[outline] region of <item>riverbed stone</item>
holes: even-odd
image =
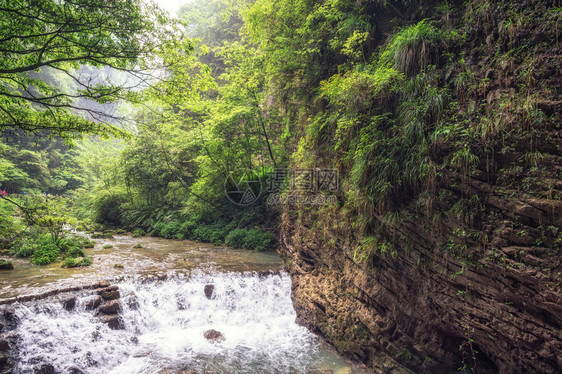
[[[210,299],[212,298],[214,290],[214,285],[212,284],[207,284],[209,285],[205,285],[204,289],[204,293],[207,298]]]
[[[97,294],[101,294],[100,295],[105,292],[114,291],[118,290],[118,286],[116,285],[112,285],[114,286],[109,286],[102,288],[100,288],[96,290]]]
[[[76,304],[76,298],[75,296],[71,296],[62,300],[62,304],[64,309],[68,311],[72,311],[75,308]]]
[[[13,270],[14,268],[14,266],[12,262],[1,259],[0,260],[0,270]]]
[[[10,349],[10,345],[8,341],[4,339],[0,339],[0,352],[8,352]]]
[[[104,323],[107,324],[110,329],[117,330],[124,329],[124,325],[119,315],[114,314],[112,315],[103,315],[98,318]]]
[[[5,307],[3,314],[5,318],[8,322],[16,323],[17,322],[17,318],[15,310],[13,307],[7,307],[6,309]]]
[[[45,364],[42,364],[37,368],[34,369],[34,374],[54,374],[56,373],[55,369],[53,365],[48,363],[43,363]]]
[[[224,337],[222,333],[216,330],[212,329],[211,329],[204,332],[204,337],[209,340],[214,341],[220,341],[224,340]]]
[[[143,349],[145,350],[140,350],[134,353],[133,356],[134,358],[138,358],[147,357],[152,353],[152,351],[148,349]]]
[[[121,296],[119,291],[115,290],[116,291],[106,291],[101,293],[101,297],[105,300],[113,300],[121,298],[119,297]]]
[[[139,306],[138,298],[136,296],[132,296],[125,300],[128,307],[132,310],[138,310]]]
[[[99,311],[104,314],[115,314],[121,311],[121,304],[119,300],[115,299],[116,300],[111,300],[104,303],[99,307]]]
[[[95,295],[93,296],[85,302],[85,309],[88,310],[92,310],[98,307],[103,301],[102,297],[98,295]]]

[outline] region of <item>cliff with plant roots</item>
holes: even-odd
[[[306,168],[313,164],[338,168],[343,192],[337,205],[318,209],[297,205],[284,209],[281,239],[286,260],[294,281],[294,299],[301,322],[327,338],[342,352],[385,372],[451,373],[458,369],[470,372],[555,373],[562,369],[561,303],[562,129],[560,10],[550,1],[531,0],[522,2],[478,0],[437,5],[398,4],[376,18],[381,31],[391,36],[379,39],[380,47],[362,67],[339,72],[321,83],[319,95],[303,119],[304,134],[292,158],[293,166]],[[384,19],[401,12],[403,26],[388,25]]]

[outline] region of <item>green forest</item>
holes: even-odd
[[[339,279],[348,265],[374,279],[389,270],[430,278],[429,274],[458,281],[452,298],[464,301],[476,280],[466,274],[483,268],[496,274],[524,269],[538,273],[558,298],[562,276],[562,53],[562,4],[557,0],[314,0],[210,0],[187,3],[173,16],[146,0],[3,0],[0,9],[0,242],[3,269],[12,267],[9,256],[24,257],[38,266],[58,262],[64,267],[88,266],[96,259],[86,256],[93,239],[126,233],[203,242],[261,251],[279,251],[291,275],[313,274],[309,267]],[[296,303],[312,313],[317,330],[346,355],[371,364],[381,357],[362,348],[371,337],[362,330],[374,328],[354,313],[343,314],[336,301],[320,310],[297,293]],[[393,341],[379,346],[407,368],[432,367],[423,354],[425,347]],[[486,352],[487,338],[481,338],[478,351],[453,339],[452,345],[461,345],[464,365],[511,367],[506,355],[497,360]],[[459,336],[478,341],[478,332],[459,321]],[[335,184],[319,190],[321,171],[330,171]],[[252,201],[232,199],[231,188],[249,191]],[[337,291],[322,289],[326,295],[348,292],[347,284]],[[307,204],[310,197],[325,203]],[[545,365],[556,365],[552,354]],[[434,363],[443,357],[433,352]]]
[[[559,69],[559,58],[536,59],[537,49],[548,50],[559,38],[560,9],[550,5],[545,11],[504,2],[498,6],[506,19],[492,19],[490,1],[446,2],[414,6],[416,1],[212,1],[184,6],[175,19],[143,2],[116,1],[112,8],[104,8],[101,1],[87,0],[71,3],[42,0],[25,10],[22,1],[8,1],[2,11],[0,94],[2,220],[0,232],[3,247],[17,256],[31,257],[36,264],[43,264],[81,252],[66,242],[63,225],[73,225],[88,232],[119,229],[169,238],[198,240],[259,250],[274,248],[281,210],[268,204],[265,192],[256,203],[246,207],[233,204],[225,197],[225,181],[233,170],[250,169],[254,178],[266,179],[277,168],[330,168],[340,171],[341,185],[336,205],[355,217],[354,231],[364,243],[359,252],[376,241],[381,250],[395,251],[384,236],[372,236],[376,225],[391,225],[401,207],[413,204],[428,210],[446,198],[436,187],[439,179],[451,174],[460,181],[474,174],[478,165],[517,150],[521,156],[497,174],[508,183],[523,180],[512,187],[519,193],[561,200],[560,190],[549,190],[545,178],[560,178],[560,171],[543,166],[554,156],[534,149],[533,143],[544,136],[555,148],[560,137],[550,138],[549,129],[560,128],[559,113],[549,106],[548,99],[558,87],[552,72]],[[469,220],[480,201],[469,192],[451,208],[454,214]],[[498,35],[478,46],[470,41],[498,23]],[[474,62],[476,56],[492,52],[485,64]],[[509,88],[491,89],[498,82],[510,81]]]

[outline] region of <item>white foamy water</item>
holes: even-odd
[[[328,369],[338,372],[351,372],[347,362],[338,356],[309,331],[295,323],[296,316],[291,301],[291,281],[287,274],[261,276],[254,273],[226,273],[206,274],[195,272],[189,277],[177,277],[163,281],[143,282],[131,280],[118,283],[121,295],[123,330],[111,330],[90,311],[85,310],[85,304],[90,296],[83,295],[78,297],[76,308],[72,311],[65,310],[59,300],[44,301],[15,306],[20,323],[15,331],[17,342],[14,373],[31,373],[43,363],[51,363],[58,372],[71,373],[73,368],[92,374],[111,373],[141,373],[152,374],[168,368],[172,374],[188,369],[198,373],[306,373]],[[225,338],[218,342],[209,341],[202,335],[209,329],[220,331]],[[211,299],[205,297],[204,289],[209,283],[215,287]]]

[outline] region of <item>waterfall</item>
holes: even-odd
[[[286,273],[262,275],[255,273],[221,273],[209,274],[194,272],[189,276],[176,276],[163,280],[145,281],[130,279],[117,282],[121,296],[121,317],[124,329],[112,330],[85,306],[92,297],[86,293],[78,295],[75,307],[68,312],[57,298],[16,305],[16,315],[19,321],[15,330],[14,373],[32,373],[40,364],[49,363],[60,373],[122,374],[129,373],[187,372],[204,373],[306,373],[323,369],[336,370],[348,364],[321,344],[320,340],[303,327],[295,323],[296,316],[291,301],[291,280]],[[204,333],[212,328],[222,334],[222,339],[212,341],[205,338]]]

